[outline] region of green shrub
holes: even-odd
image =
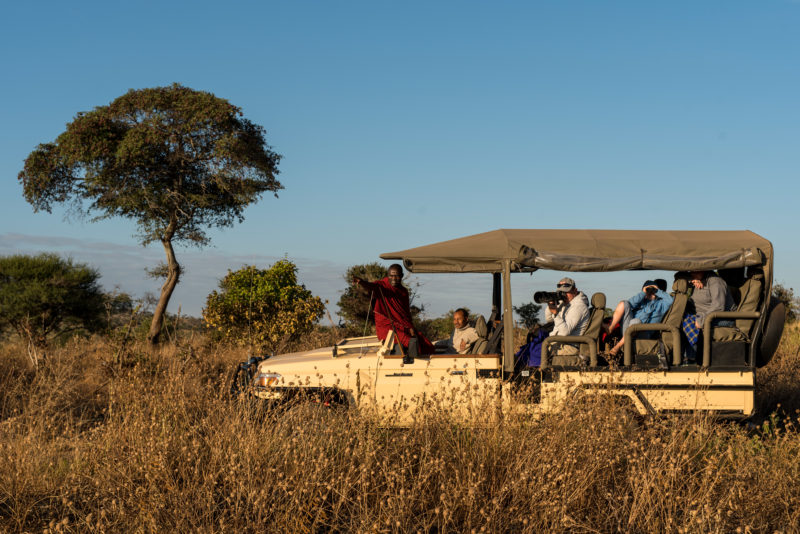
[[[297,281],[297,266],[290,261],[285,259],[277,262],[267,270],[259,269],[255,266],[246,266],[236,271],[230,271],[219,283],[220,291],[214,291],[208,296],[203,314],[206,325],[212,330],[217,338],[262,350],[278,350],[289,342],[310,331],[324,311],[324,303]]]

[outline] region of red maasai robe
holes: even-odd
[[[377,336],[383,342],[391,329],[393,320],[397,335],[404,348],[408,348],[409,338],[408,332],[413,326],[410,310],[410,300],[408,291],[404,286],[393,287],[389,281],[388,276],[375,282],[364,282],[363,286],[373,292],[374,314]],[[419,332],[415,330],[417,334],[420,354],[433,354],[435,349],[431,342]],[[384,304],[384,299],[389,308],[388,313]]]

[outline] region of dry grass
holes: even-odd
[[[103,532],[197,531],[202,532],[413,532],[588,531],[671,532],[676,531],[761,532],[800,531],[800,432],[788,418],[769,422],[756,432],[743,425],[714,422],[702,417],[656,419],[640,424],[605,399],[585,399],[558,415],[538,422],[506,419],[494,426],[463,427],[432,411],[406,430],[386,429],[368,415],[301,405],[282,412],[259,413],[224,397],[224,377],[232,364],[245,358],[243,351],[217,349],[194,342],[153,355],[135,346],[121,363],[113,361],[113,349],[103,340],[75,342],[55,352],[38,374],[30,371],[23,347],[8,345],[0,349],[0,531]],[[800,387],[796,383],[800,332],[796,327],[786,334],[779,355],[759,376],[760,409],[800,409]]]

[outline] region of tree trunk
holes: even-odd
[[[148,343],[153,347],[159,343],[160,336],[168,303],[180,277],[180,266],[176,260],[173,248],[170,239],[165,239],[161,241],[164,247],[167,258],[167,262],[168,272],[167,277],[162,287],[160,297],[154,312],[150,329],[147,336]]]

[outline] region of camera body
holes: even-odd
[[[649,286],[645,288],[645,293],[649,296],[655,295],[657,293],[658,289],[657,287]]]
[[[550,292],[552,291],[536,291],[533,296],[534,302],[538,304],[549,303],[555,303],[567,300],[566,299],[566,293],[562,291]]]

